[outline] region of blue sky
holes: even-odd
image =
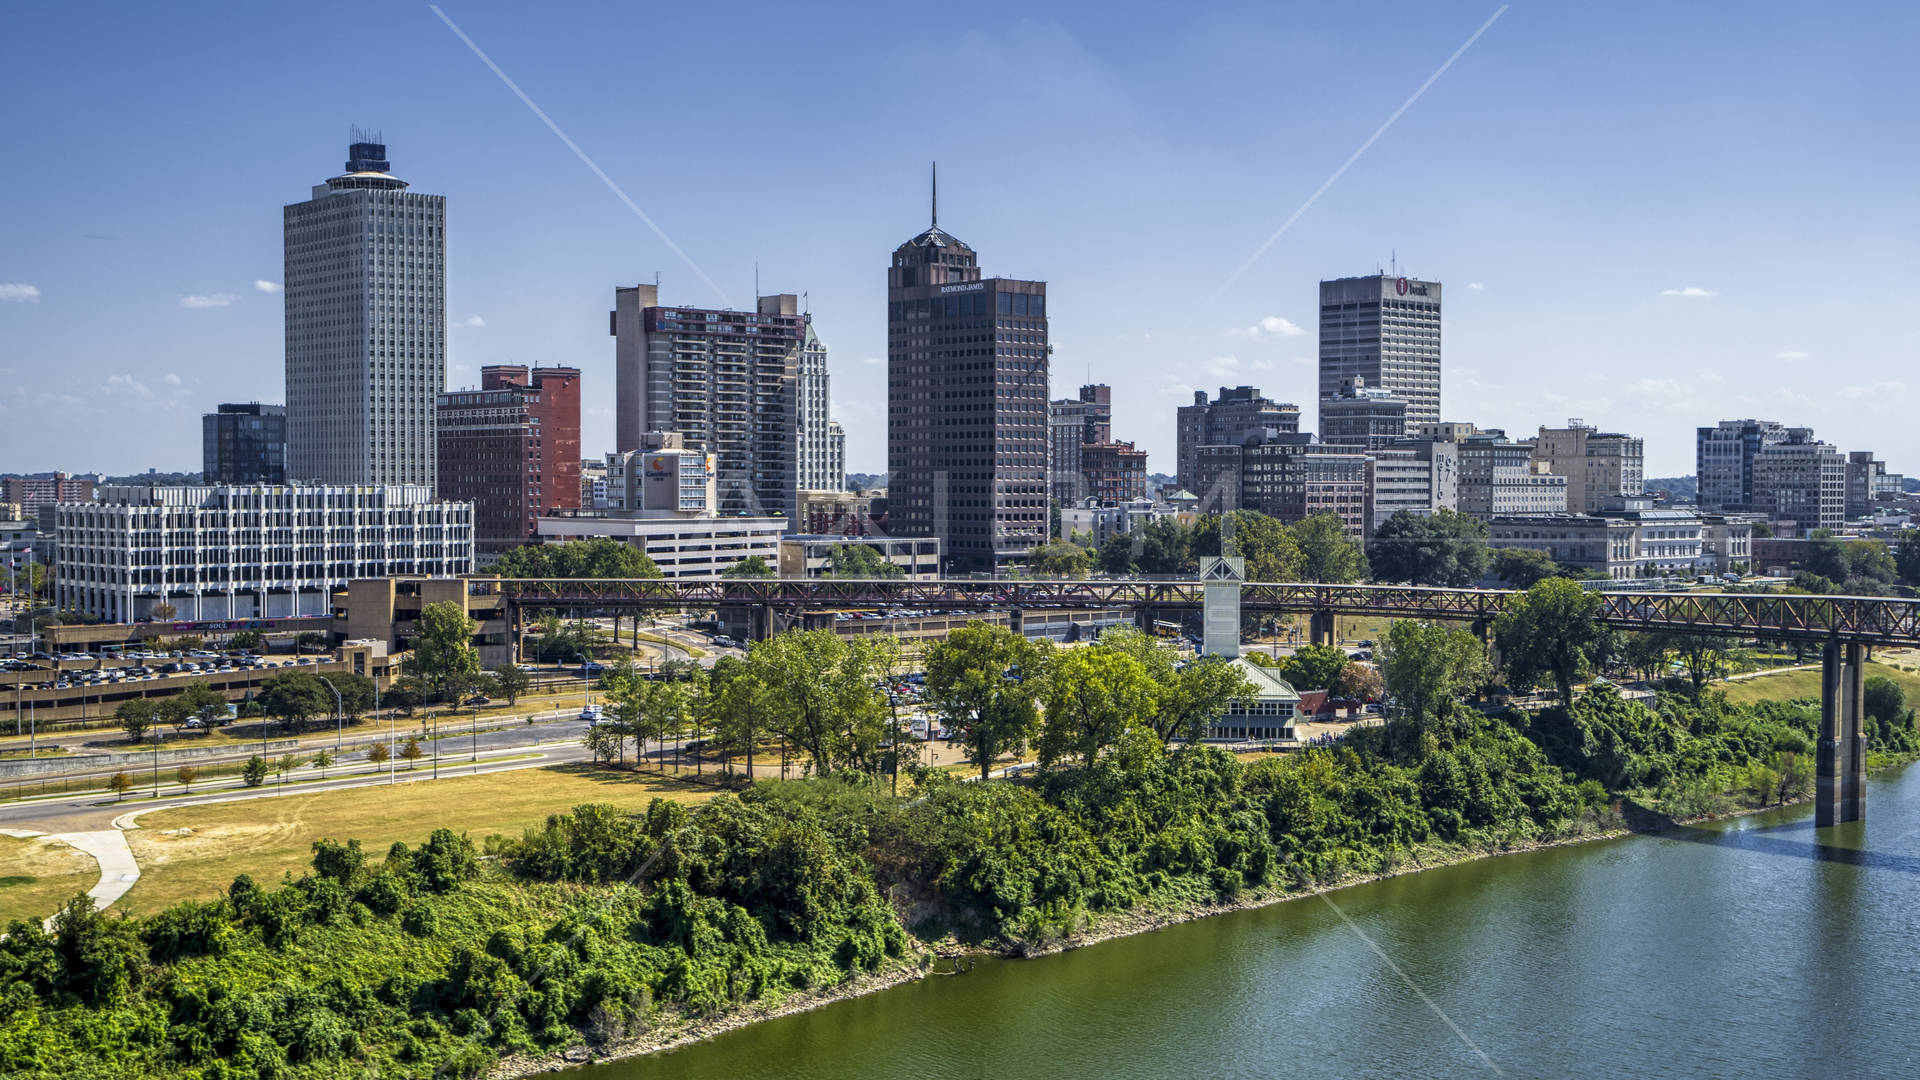
[[[1091,377],[1115,386],[1115,429],[1171,472],[1175,408],[1197,389],[1251,383],[1312,413],[1316,281],[1387,264],[1446,283],[1444,414],[1521,434],[1574,417],[1647,436],[1649,475],[1692,472],[1692,428],[1736,415],[1810,424],[1844,449],[1877,449],[1893,468],[1920,473],[1910,289],[1915,273],[1914,8],[1902,4],[1516,4],[1227,292],[1208,300],[1272,231],[1498,7],[1498,3],[950,5],[492,4],[450,0],[442,6],[741,307],[754,289],[806,292],[831,355],[835,403],[855,470],[884,468],[884,268],[891,249],[925,224],[927,162],[940,160],[943,226],[979,250],[986,272],[1050,281],[1056,395]],[[449,198],[449,386],[469,385],[485,363],[573,364],[587,372],[587,452],[612,447],[612,344],[604,329],[614,286],[662,277],[668,303],[722,304],[422,3],[342,4],[14,5],[0,37],[10,164],[0,178],[0,470],[198,468],[200,413],[225,400],[282,400],[282,337],[279,283],[281,207],[340,169],[351,123],[383,129],[398,175]]]

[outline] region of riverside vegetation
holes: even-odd
[[[1245,691],[1210,661],[1181,667],[1138,634],[1058,654],[977,626],[928,656],[929,697],[972,744],[1015,753],[1030,740],[1053,766],[1025,778],[980,780],[917,769],[897,796],[884,774],[887,706],[860,645],[801,635],[732,671],[721,689],[678,689],[662,711],[751,708],[774,735],[805,725],[824,776],[754,783],[693,808],[658,800],[639,814],[586,804],[516,838],[473,840],[444,829],[374,859],[353,840],[317,840],[309,873],[268,888],[242,875],[219,901],[183,903],[141,919],[104,916],[79,897],[59,912],[50,931],[15,921],[0,944],[0,1073],[15,1077],[281,1077],[481,1075],[495,1068],[539,1068],[558,1049],[670,1033],[678,1024],[924,964],[929,942],[1033,952],[1134,917],[1262,901],[1361,875],[1612,831],[1626,799],[1678,818],[1796,799],[1809,788],[1817,708],[1801,703],[1737,706],[1681,681],[1647,705],[1602,686],[1540,713],[1473,708],[1462,699],[1494,680],[1552,679],[1593,662],[1607,644],[1586,630],[1548,636],[1510,672],[1488,672],[1479,643],[1461,630],[1396,622],[1380,649],[1394,716],[1386,726],[1355,730],[1338,746],[1246,761],[1194,742],[1167,714],[1199,718]],[[1876,687],[1870,736],[1881,754],[1915,750],[1913,715],[1896,687]],[[832,673],[806,701],[778,681],[785,648]],[[1579,619],[1549,581],[1534,614]]]

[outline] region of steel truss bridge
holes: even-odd
[[[953,579],[936,580],[746,579],[499,579],[497,587],[513,610],[625,612],[747,606],[786,614],[893,607],[967,611],[1126,608],[1150,616],[1201,610],[1203,585],[1195,580],[1103,580],[1081,581]],[[1600,593],[1599,621],[1616,629],[1712,635],[1819,644],[1920,647],[1920,601],[1889,598],[1647,591]],[[1241,588],[1241,610],[1251,613],[1431,619],[1464,622],[1484,631],[1520,594],[1510,590],[1304,583],[1244,583]]]

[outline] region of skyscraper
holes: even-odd
[[[203,414],[203,477],[206,484],[281,484],[286,482],[286,411],[283,405],[220,404],[216,413]]]
[[[1202,476],[1214,476],[1215,470],[1202,467],[1200,448],[1210,446],[1240,446],[1249,436],[1298,433],[1300,412],[1298,406],[1265,398],[1259,388],[1244,385],[1234,388],[1221,387],[1217,399],[1210,404],[1206,391],[1194,391],[1194,404],[1178,408],[1176,479],[1180,486],[1193,493],[1203,495],[1210,482]]]
[[[937,200],[930,226],[895,249],[888,272],[888,457],[889,531],[895,536],[928,536],[940,538],[953,568],[991,571],[1045,541],[1047,527],[1048,326],[1045,282],[982,277],[974,250],[937,227]]]
[[[618,287],[609,330],[616,339],[616,446],[619,451],[639,450],[646,432],[677,432],[689,448],[715,454],[721,515],[783,516],[797,529],[798,381],[810,321],[798,311],[797,294],[759,296],[755,312],[660,306],[657,285]]]
[[[580,506],[581,438],[581,376],[578,368],[493,365],[481,368],[481,389],[441,393],[438,404],[439,495],[444,498],[473,502],[476,552],[492,556],[534,540],[540,515]]]
[[[796,399],[797,486],[801,490],[839,491],[844,483],[844,469],[833,468],[832,430],[834,426],[830,418],[830,380],[826,347],[815,331],[810,314],[803,314],[805,330],[800,349]]]
[[[1338,398],[1344,380],[1365,379],[1365,384],[1407,401],[1407,426],[1440,420],[1441,382],[1441,284],[1378,273],[1374,276],[1321,281],[1320,291],[1319,401]]]
[[[345,173],[313,188],[312,199],[284,207],[285,373],[289,478],[340,484],[435,484],[437,453],[434,431],[436,400],[445,383],[445,198],[408,191],[408,183],[392,175],[380,136],[355,132]]]

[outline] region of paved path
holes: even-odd
[[[52,838],[63,842],[92,856],[99,865],[101,876],[99,882],[86,894],[93,899],[97,909],[104,909],[125,894],[140,877],[140,870],[123,832],[116,828],[98,831],[52,834]]]

